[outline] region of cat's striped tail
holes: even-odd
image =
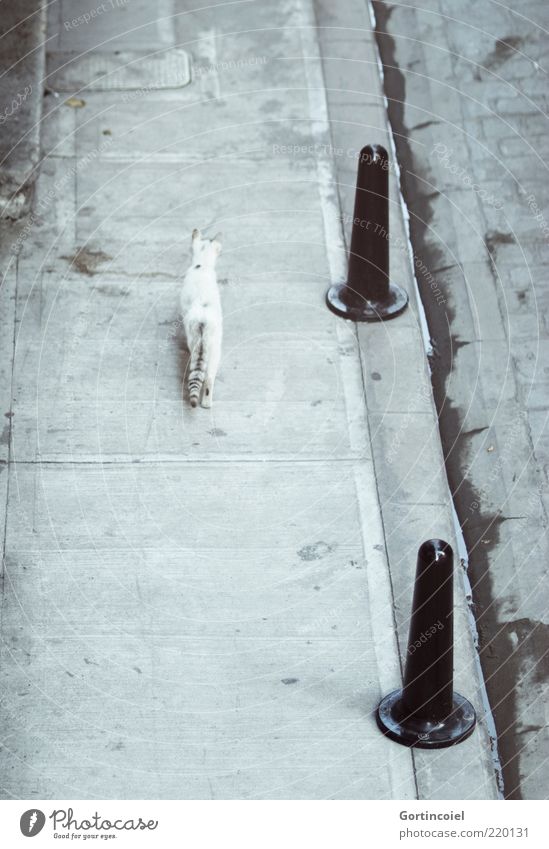
[[[200,324],[197,329],[197,340],[191,355],[188,384],[189,397],[190,403],[193,408],[198,406],[199,401],[202,388],[205,378],[205,357],[204,332],[204,324]]]

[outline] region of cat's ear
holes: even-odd
[[[193,242],[196,240],[201,238],[201,234],[199,229],[198,228],[194,228],[192,232],[192,240]]]
[[[212,244],[213,244],[216,250],[216,251],[218,255],[221,251],[222,247],[222,233],[218,232],[214,237],[212,240]]]

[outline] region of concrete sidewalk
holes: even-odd
[[[362,56],[359,91],[338,97],[344,66],[329,60],[332,42],[343,30],[323,29],[329,10],[308,1],[227,3],[210,11],[186,13],[184,3],[128,1],[87,23],[65,26],[87,10],[81,1],[57,4],[58,17],[50,19],[50,70],[59,66],[59,52],[132,51],[150,54],[177,44],[192,57],[192,82],[180,88],[66,92],[47,96],[43,134],[45,156],[32,218],[3,232],[3,251],[13,251],[2,289],[2,305],[13,328],[13,373],[5,376],[7,529],[2,621],[2,797],[7,798],[495,798],[496,785],[462,588],[457,584],[456,687],[474,700],[481,721],[475,734],[457,749],[414,753],[383,738],[372,716],[380,697],[400,683],[399,647],[406,633],[417,545],[431,535],[453,537],[449,498],[413,292],[411,310],[386,326],[356,327],[334,317],[324,306],[324,291],[345,273],[345,230],[359,148],[367,141],[385,141],[387,128],[372,36],[364,9],[349,2],[348,55]],[[190,410],[180,391],[185,368],[177,311],[179,282],[193,226],[226,234],[220,269],[225,319],[224,351],[213,410]],[[402,250],[393,263],[400,283],[410,288],[409,256]],[[396,193],[392,211],[395,231],[405,236]]]

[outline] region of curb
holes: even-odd
[[[42,113],[43,83],[45,74],[46,32],[46,9],[45,0],[19,0],[18,4],[9,4],[4,11],[0,34],[0,48],[5,69],[0,78],[0,218],[17,219],[27,214],[30,208],[40,159],[40,125]]]
[[[549,737],[546,732],[547,670],[547,612],[546,565],[549,557],[547,485],[548,382],[545,370],[547,339],[543,307],[547,260],[543,258],[543,221],[535,215],[544,204],[538,171],[547,154],[532,140],[543,137],[547,121],[536,76],[517,78],[520,55],[494,75],[481,73],[485,44],[489,50],[495,33],[515,31],[517,42],[535,45],[527,60],[534,68],[542,46],[535,33],[542,21],[542,3],[534,4],[532,19],[519,20],[505,6],[477,21],[474,38],[468,39],[456,19],[441,17],[422,42],[407,38],[409,32],[425,32],[427,18],[420,6],[395,8],[376,0],[377,42],[386,73],[384,83],[395,140],[403,167],[403,192],[411,213],[414,253],[433,269],[448,306],[446,316],[435,308],[423,280],[419,280],[428,322],[438,344],[432,365],[434,394],[440,414],[440,430],[449,478],[469,554],[468,568],[481,663],[494,718],[505,799],[545,799],[549,758]],[[445,59],[434,58],[432,43],[443,58],[451,50],[457,63],[445,78],[441,72]],[[468,70],[473,85],[463,75],[462,57],[478,57]],[[513,158],[505,154],[514,143],[521,154]]]
[[[425,539],[440,536],[449,540],[456,551],[461,551],[456,537],[452,501],[448,485],[425,348],[426,330],[424,315],[418,301],[414,271],[415,259],[410,246],[405,210],[399,190],[399,173],[388,119],[376,44],[365,0],[351,0],[336,11],[326,0],[315,0],[315,12],[328,107],[336,193],[338,193],[346,244],[350,245],[358,153],[365,144],[380,143],[389,150],[393,166],[390,170],[391,278],[410,293],[410,308],[389,323],[355,325],[362,359],[364,388],[380,508],[383,522],[392,597],[384,602],[393,608],[402,667],[405,661],[409,608],[414,579],[415,551]],[[480,719],[476,733],[458,747],[437,753],[415,750],[412,756],[419,799],[497,799],[498,791],[489,730],[490,723],[470,624],[464,586],[457,576],[455,608],[455,672],[457,689],[473,698]]]

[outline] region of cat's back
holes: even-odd
[[[208,304],[216,309],[220,303],[219,292],[215,270],[210,268],[196,267],[191,267],[185,274],[181,291],[181,306],[183,314],[188,311],[197,303]]]

